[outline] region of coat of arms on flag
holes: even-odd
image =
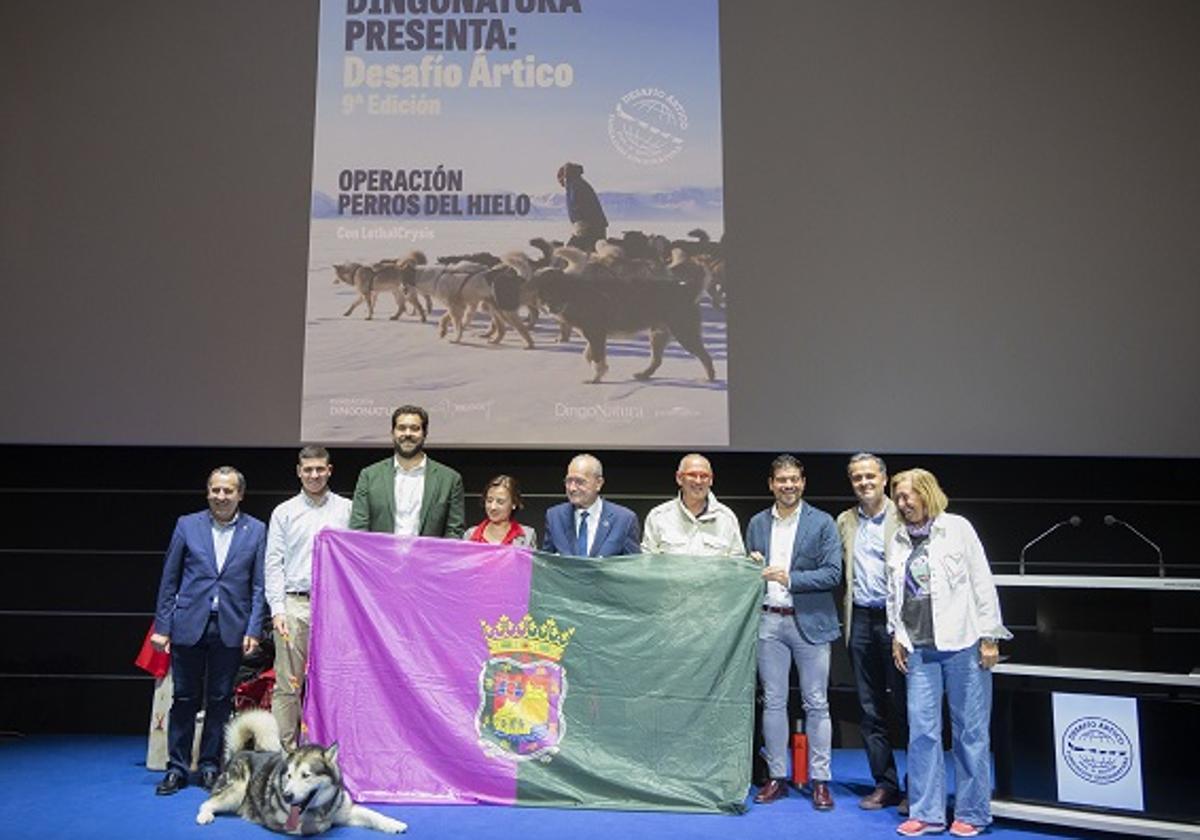
[[[560,630],[553,617],[538,625],[530,614],[526,614],[519,623],[513,623],[507,615],[501,615],[495,626],[480,620],[489,655],[479,675],[480,707],[475,721],[480,745],[488,755],[519,761],[534,759],[549,761],[565,735],[565,724],[561,712],[567,689],[566,673],[561,661],[575,628]]]

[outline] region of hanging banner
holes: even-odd
[[[421,403],[430,413],[439,444],[661,446],[728,445],[726,304],[717,0],[322,0],[320,18],[301,438],[340,443],[386,440],[390,411],[401,403]]]
[[[1137,705],[1136,698],[1109,696],[1059,693],[1053,693],[1053,711],[1058,797],[1061,802],[1140,811],[1144,810]]]
[[[513,547],[326,529],[314,542],[313,613],[305,713],[306,737],[322,744],[337,741],[345,783],[358,801],[405,803],[481,803],[648,810],[741,812],[748,791],[754,709],[755,651],[762,583],[760,567],[745,559],[643,555],[599,559],[558,557]]]

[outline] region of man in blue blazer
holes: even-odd
[[[792,455],[779,455],[772,463],[768,485],[775,498],[774,506],[755,515],[749,523],[745,544],[750,555],[764,563],[763,577],[767,582],[759,628],[758,671],[764,694],[763,736],[770,779],[754,798],[762,805],[786,796],[787,743],[790,730],[787,708],[791,662],[797,663],[808,738],[813,807],[827,811],[835,805],[829,789],[832,730],[827,697],[832,641],[841,635],[833,592],[841,577],[842,556],[840,540],[833,518],[801,501],[806,482],[802,464]]]
[[[257,648],[264,620],[264,560],[266,529],[261,521],[238,510],[244,494],[244,476],[232,467],[218,467],[209,475],[207,487],[208,510],[179,517],[166,554],[157,602],[152,644],[170,654],[174,688],[168,726],[169,759],[167,773],[155,790],[158,795],[171,795],[187,785],[196,715],[204,698],[205,717],[198,762],[204,788],[211,789],[219,772],[225,724],[232,708],[234,680],[243,655]]]
[[[640,553],[640,531],[637,516],[629,509],[601,498],[599,494],[604,482],[601,461],[589,454],[580,454],[570,461],[564,482],[568,500],[547,510],[542,549],[546,551],[563,555],[599,557]]]

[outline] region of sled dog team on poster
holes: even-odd
[[[521,251],[440,256],[433,265],[422,251],[369,264],[350,262],[334,265],[334,284],[351,285],[358,295],[342,316],[350,316],[365,303],[365,318],[372,319],[381,296],[390,295],[397,305],[391,321],[411,311],[424,324],[436,303],[443,311],[439,321],[439,339],[454,331],[451,341],[459,344],[475,316],[481,313],[491,322],[481,335],[494,345],[502,342],[511,328],[529,350],[535,347],[532,330],[543,313],[560,322],[558,342],[566,342],[577,330],[585,340],[584,357],[593,372],[588,382],[600,382],[607,372],[606,347],[608,337],[650,334],[651,364],[632,375],[639,380],[649,379],[661,365],[665,347],[672,338],[699,360],[709,381],[717,379],[712,359],[703,342],[700,303],[705,296],[716,308],[725,308],[727,285],[722,242],[712,241],[704,230],[694,229],[687,240],[670,240],[661,235],[627,230],[621,238],[598,239],[592,251],[535,237],[528,243],[540,253],[536,259]]]

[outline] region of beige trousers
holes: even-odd
[[[275,666],[276,677],[272,699],[272,711],[279,727],[282,745],[289,751],[295,749],[301,721],[303,691],[307,662],[311,615],[311,605],[308,596],[289,594],[285,597],[285,614],[289,639],[275,638]]]

